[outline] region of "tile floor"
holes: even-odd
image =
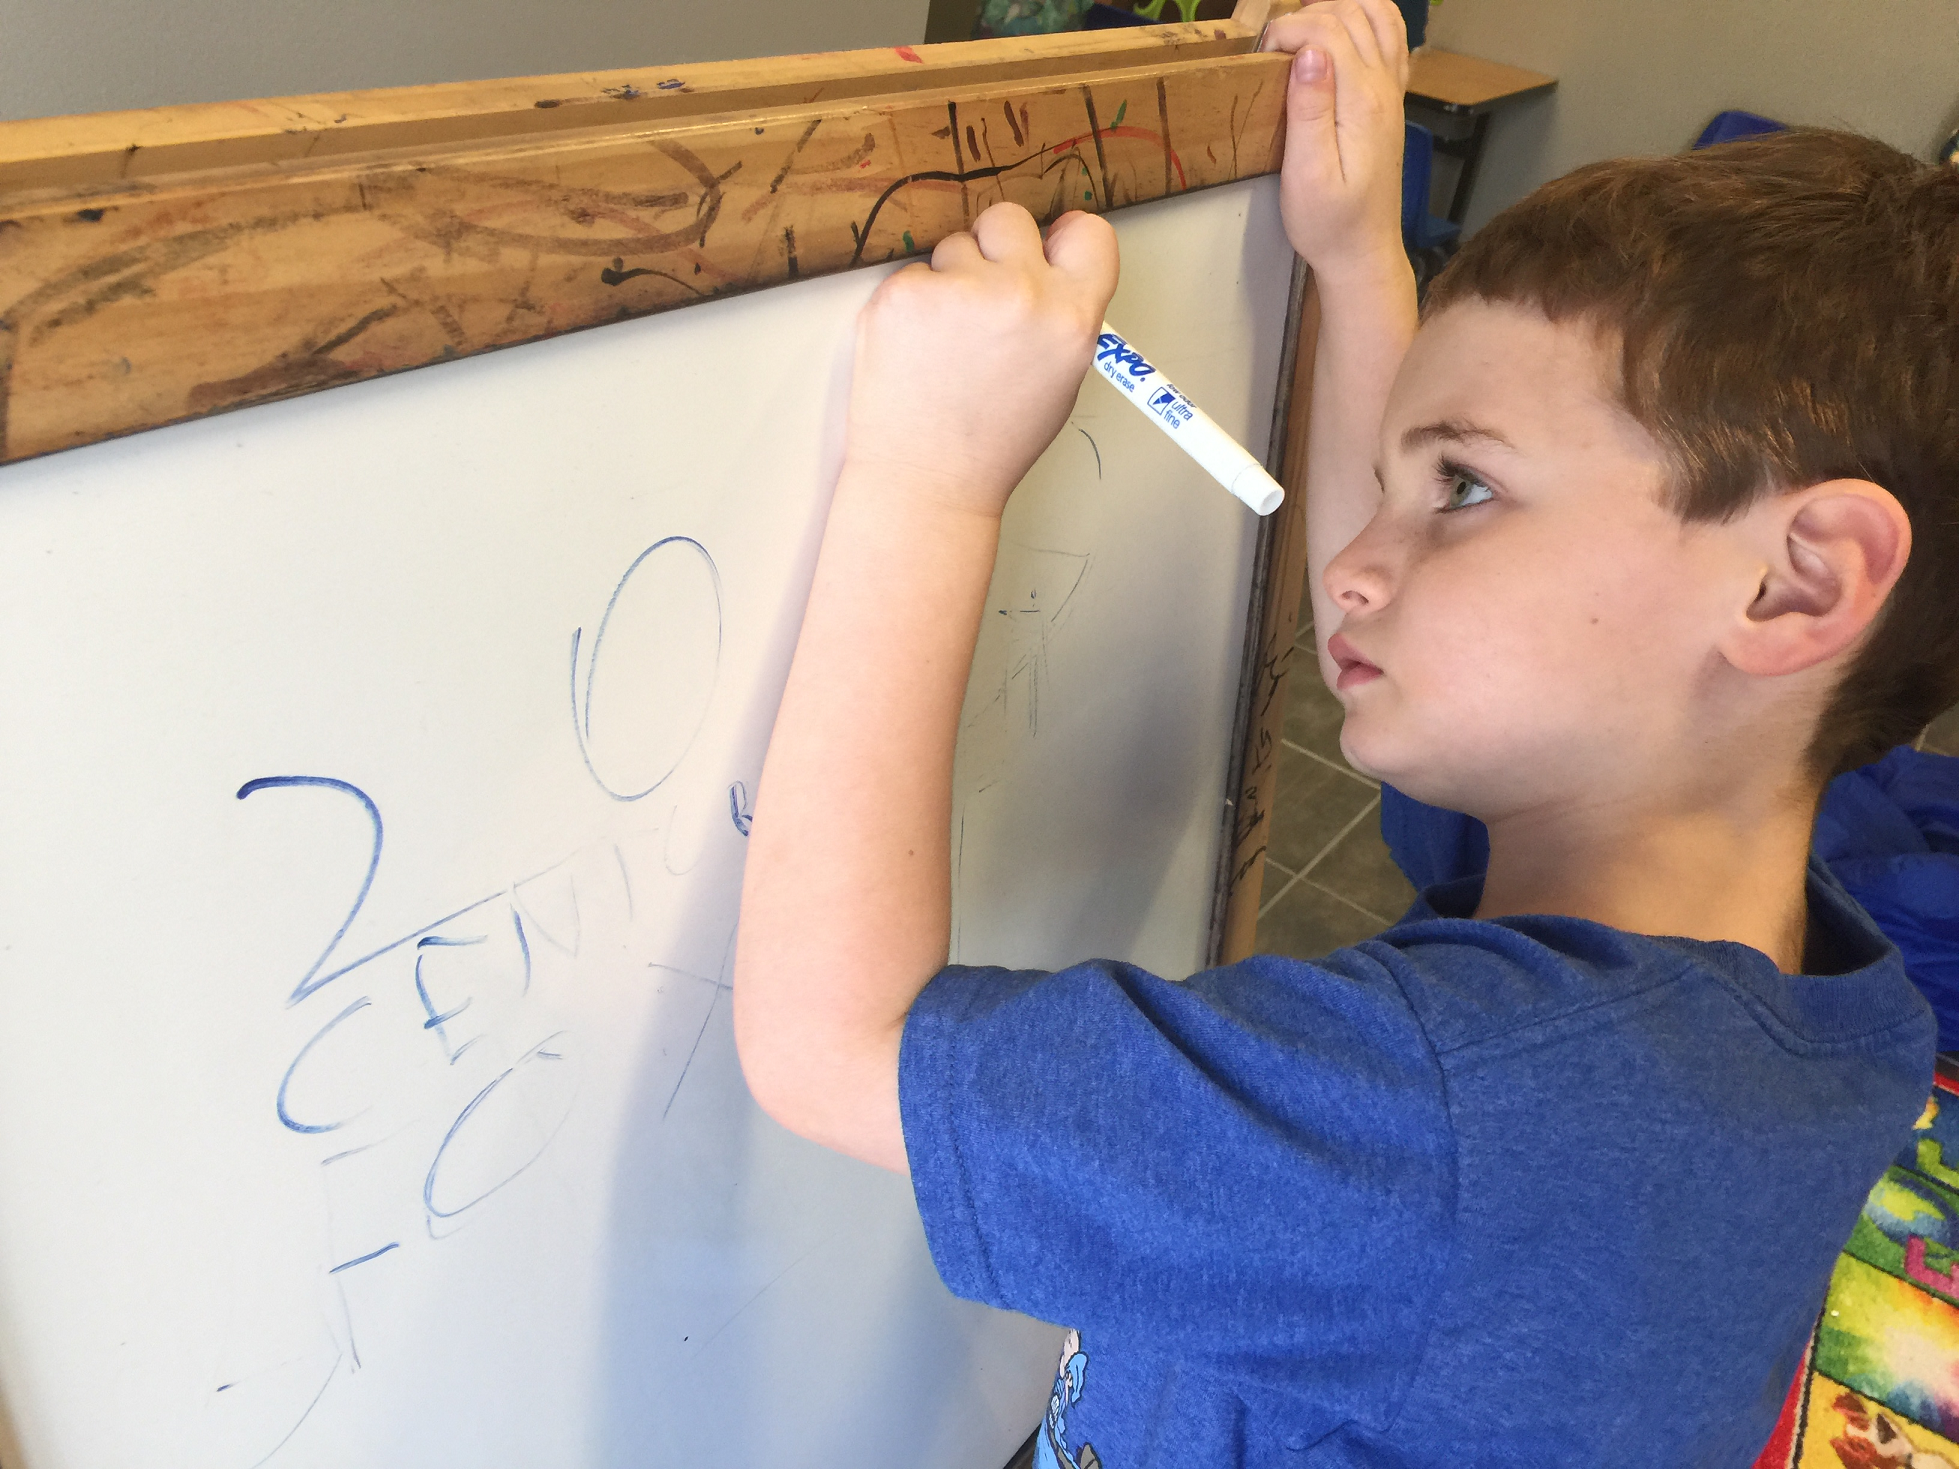
[[[1256,941],[1257,950],[1311,959],[1375,934],[1397,919],[1413,899],[1413,890],[1395,866],[1380,835],[1378,784],[1348,767],[1338,748],[1343,708],[1317,675],[1309,609],[1299,627],[1282,746]],[[1959,757],[1959,706],[1926,729],[1920,747]]]
[[[1311,959],[1379,932],[1398,918],[1415,896],[1412,889],[1396,868],[1379,833],[1379,784],[1349,768],[1338,747],[1343,708],[1318,676],[1309,610],[1299,626],[1281,750],[1256,943],[1258,950]]]

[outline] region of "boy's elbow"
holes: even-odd
[[[771,1047],[755,1039],[751,1033],[745,1037],[743,1028],[737,1019],[736,1032],[737,1052],[744,1080],[752,1099],[760,1110],[779,1126],[802,1137],[810,1138],[814,1127],[805,1093],[796,1087],[794,1075],[787,1075]]]
[[[792,1073],[794,1060],[773,1030],[768,1009],[749,999],[763,981],[738,958],[733,979],[733,1022],[735,1046],[743,1077],[753,1100],[773,1120],[789,1130],[802,1134],[797,1112],[797,1093]]]
[[[854,1036],[795,1020],[751,996],[766,988],[766,978],[745,970],[738,959],[734,985],[734,1032],[737,1054],[752,1099],[773,1122],[805,1139],[863,1161],[900,1172],[908,1171],[897,1099],[897,1061],[902,1025],[885,1034]]]

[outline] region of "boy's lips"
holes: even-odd
[[[1382,670],[1359,655],[1350,641],[1342,634],[1335,633],[1330,639],[1327,646],[1329,655],[1334,659],[1340,670],[1335,685],[1337,690],[1344,691],[1381,677]]]

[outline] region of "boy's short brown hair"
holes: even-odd
[[[1959,696],[1959,227],[1959,168],[1926,165],[1879,142],[1847,133],[1803,129],[1671,157],[1618,159],[1586,167],[1544,186],[1482,227],[1430,287],[1425,310],[1431,314],[1465,298],[1533,305],[1553,321],[1580,319],[1619,339],[1622,403],[1674,461],[1673,506],[1686,521],[1722,520],[1761,496],[1838,478],[1866,478],[1893,493],[1912,521],[1914,546],[1908,565],[1821,717],[1808,752],[1815,775],[1828,778],[1908,741]]]

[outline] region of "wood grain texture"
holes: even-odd
[[[1306,578],[1306,450],[1310,430],[1311,384],[1319,318],[1318,288],[1309,281],[1303,297],[1279,478],[1287,497],[1273,516],[1248,713],[1231,831],[1218,962],[1232,963],[1254,954],[1286,702],[1296,654],[1294,640]],[[1301,676],[1319,676],[1310,661]]]
[[[721,112],[328,157],[286,158],[68,188],[31,188],[0,195],[0,462],[768,285],[926,252],[998,199],[1015,200],[1047,220],[1072,207],[1100,211],[1274,171],[1280,159],[1286,58],[1268,54],[1201,55],[1155,41],[1145,65],[1095,65],[1001,81]]]
[[[665,122],[711,114],[1029,81],[1044,76],[1074,76],[1169,59],[1192,60],[1251,51],[1260,27],[1237,20],[730,61],[248,100],[0,123],[0,195],[32,188],[97,186],[199,169],[332,158],[396,147],[424,148],[623,124]]]

